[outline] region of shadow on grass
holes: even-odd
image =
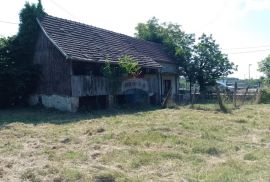
[[[77,122],[84,120],[95,119],[103,117],[109,117],[126,114],[135,114],[141,112],[146,112],[155,110],[160,108],[156,106],[140,106],[142,107],[134,106],[121,106],[111,109],[86,111],[88,110],[81,110],[76,113],[64,112],[53,109],[48,109],[41,107],[30,107],[18,108],[0,109],[0,128],[8,124],[17,122],[21,123],[38,125],[39,124],[47,123],[56,124],[64,124],[68,123]]]
[[[219,106],[218,104],[214,103],[196,103],[198,104],[188,105],[187,106],[188,108],[197,110],[208,111],[212,111],[222,113],[228,114],[232,114],[232,112],[234,109],[233,107],[228,104],[226,104],[226,110],[222,110]]]

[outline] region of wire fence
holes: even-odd
[[[219,90],[222,101],[226,104],[234,104],[235,107],[245,104],[251,104],[256,102],[256,100],[259,90],[259,88],[253,88],[245,87],[247,88],[236,89],[233,91],[223,90]],[[202,93],[195,91],[194,92],[186,91],[186,93],[182,93],[184,92],[178,94],[176,99],[176,103],[180,105],[194,104],[213,103],[218,103],[218,96],[217,92],[213,90],[214,91],[207,92],[202,94]]]

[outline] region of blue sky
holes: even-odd
[[[261,11],[253,11],[249,12],[243,20],[244,21],[240,22],[239,26],[243,31],[248,30],[248,33],[249,31],[251,35],[256,37],[259,39],[263,39],[261,40],[267,39],[269,43],[270,38],[269,34],[270,30],[270,23],[268,23],[270,16],[270,11],[264,10]]]
[[[144,22],[155,15],[162,22],[171,22],[180,24],[185,31],[189,33],[195,33],[198,37],[204,32],[208,34],[212,34],[223,50],[223,52],[228,54],[230,60],[239,66],[239,70],[231,76],[242,78],[248,78],[248,65],[251,64],[251,78],[257,78],[263,74],[257,72],[257,63],[270,54],[270,0],[165,0],[128,0],[78,0],[74,1],[58,0],[42,0],[46,12],[54,16],[74,20],[128,35],[133,36],[135,32],[135,26],[140,22]],[[0,1],[0,21],[19,22],[18,17],[18,13],[26,1],[23,0]],[[0,23],[0,35],[5,36],[9,36],[15,34],[19,28],[16,24]],[[29,2],[37,2],[37,0],[29,0]]]

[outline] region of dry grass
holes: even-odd
[[[212,106],[201,106],[196,108],[208,108],[201,110],[192,110],[186,107],[170,109],[146,109],[139,111],[122,110],[72,114],[36,108],[28,109],[4,110],[0,111],[0,181],[53,181],[57,182],[64,181],[151,181],[270,181],[270,121],[269,117],[270,109],[269,105],[250,105],[234,111],[228,115],[215,111]]]

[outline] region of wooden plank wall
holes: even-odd
[[[72,95],[73,97],[88,96],[109,95],[106,78],[102,77],[90,76],[86,76],[82,75],[80,76],[72,76],[71,80],[72,90]]]
[[[93,76],[77,75],[79,76],[72,76],[71,80],[72,90],[72,97],[89,96],[108,95],[109,95],[108,83],[107,79],[103,77]],[[158,87],[157,76],[155,75],[148,75],[148,76],[144,78],[147,82],[149,87],[149,89],[148,93],[153,93],[158,94]]]
[[[43,32],[40,32],[40,34],[36,45],[36,49],[33,61],[34,64],[39,64],[41,68],[41,80],[36,94],[42,94],[51,95],[53,94],[67,96],[71,96],[71,62],[65,59],[58,49],[50,42]]]
[[[149,88],[149,93],[153,93],[158,94],[158,88],[159,90],[158,85],[158,79],[156,74],[147,74],[149,75],[145,75],[144,79],[147,80]]]

